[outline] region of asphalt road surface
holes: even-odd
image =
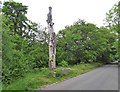
[[[118,90],[118,65],[106,65],[102,67],[101,67],[86,73],[70,79],[66,80],[56,84],[52,84],[47,86],[41,89],[44,90]]]

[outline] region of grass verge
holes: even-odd
[[[71,71],[63,74],[61,71],[63,68],[64,67],[58,67],[54,70],[56,73],[56,77],[53,77],[53,71],[50,71],[50,70],[46,68],[42,68],[42,69],[35,72],[30,73],[26,74],[23,78],[17,80],[9,85],[3,85],[2,89],[5,90],[30,90],[38,89],[39,87],[39,89],[44,85],[53,84],[51,83],[59,82],[66,79],[77,76],[78,75],[85,73],[94,69],[103,65],[104,64],[98,63],[91,63],[87,64],[80,64],[72,66],[70,66],[66,67],[71,69]]]

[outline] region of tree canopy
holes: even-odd
[[[117,3],[113,5],[113,6],[106,14],[105,24],[107,28],[110,28],[108,29],[117,34],[117,38],[115,44],[114,44],[117,49],[116,58],[117,56],[119,62],[120,60],[119,56],[120,58],[120,51],[119,53],[120,49],[120,2]]]
[[[108,62],[113,61],[113,57],[111,56],[113,52],[112,49],[114,43],[116,38],[116,34],[111,32],[109,29],[103,27],[99,28],[95,25],[90,23],[82,22],[79,20],[73,25],[67,27],[63,30],[59,31],[59,32],[57,36],[57,54],[58,54],[57,58],[58,62],[64,60],[70,63],[70,64],[84,62],[100,62],[98,61]]]

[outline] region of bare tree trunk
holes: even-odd
[[[49,7],[49,13],[47,15],[47,21],[48,27],[48,31],[49,39],[48,37],[49,51],[49,64],[48,62],[49,66],[49,69],[55,69],[56,67],[56,61],[55,63],[56,59],[55,60],[56,52],[56,44],[55,40],[56,42],[55,37],[56,39],[55,34],[53,27],[54,23],[52,21],[52,7]]]
[[[56,41],[55,43],[56,39],[55,41],[56,36],[55,38],[55,33],[53,29],[53,27],[51,27],[48,23],[48,28],[49,32],[48,30],[49,40],[48,39],[49,43],[48,41],[49,47],[49,69],[55,69],[56,67],[56,58],[55,60],[56,56],[55,58],[56,54]]]

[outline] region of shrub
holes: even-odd
[[[59,66],[66,67],[68,66],[68,62],[67,62],[63,60],[63,61],[58,64]]]

